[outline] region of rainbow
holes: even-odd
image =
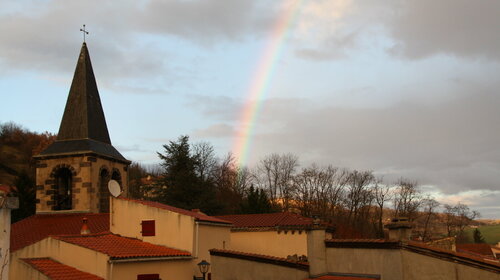
[[[286,39],[292,31],[304,0],[295,0],[291,6],[284,10],[277,20],[275,25],[270,35],[270,40],[266,45],[255,70],[248,92],[248,97],[241,115],[238,128],[234,139],[233,152],[236,158],[239,167],[244,166],[247,162],[251,146],[251,142],[257,117],[262,107],[262,102],[268,90],[274,71],[276,67],[276,63],[280,56]]]

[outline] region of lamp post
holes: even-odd
[[[201,273],[203,274],[203,280],[207,279],[205,277],[205,276],[209,269],[210,265],[211,264],[206,261],[207,260],[202,260],[201,262],[197,264]]]

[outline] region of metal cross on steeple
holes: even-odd
[[[83,32],[83,40],[85,43],[85,35],[90,33],[87,31],[86,32],[85,25],[84,23],[83,25],[83,29],[80,29],[81,32]]]

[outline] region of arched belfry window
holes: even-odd
[[[102,213],[109,213],[109,196],[110,194],[108,188],[108,184],[110,180],[110,174],[108,170],[104,168],[102,168],[99,175],[99,212]]]
[[[111,179],[112,179],[118,182],[121,187],[122,185],[121,175],[118,169],[113,169],[112,175]]]
[[[67,168],[63,167],[58,169],[54,174],[55,189],[54,192],[54,210],[72,210],[72,172]]]

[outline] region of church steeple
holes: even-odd
[[[118,181],[125,196],[128,192],[128,166],[131,162],[124,158],[111,144],[103,110],[87,46],[84,41],[81,49],[56,141],[35,157],[36,161],[36,181],[37,213],[46,212],[52,212],[66,213],[67,211],[106,212],[110,211],[108,183],[111,179]]]
[[[109,144],[111,143],[98,91],[89,54],[86,43],[83,43],[77,64],[65,109],[57,138],[57,140],[91,139]]]
[[[84,42],[81,49],[63,116],[56,141],[36,157],[47,156],[75,154],[84,154],[93,153],[120,161],[124,162],[128,162],[111,144],[103,110],[89,54],[86,43]]]

